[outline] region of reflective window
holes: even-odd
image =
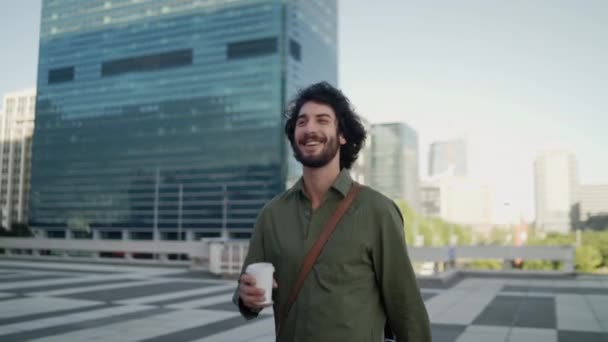
[[[73,81],[74,79],[74,67],[63,67],[65,68],[61,68],[49,70],[48,75],[48,84],[59,83]]]
[[[276,53],[278,49],[277,37],[269,38],[251,40],[234,42],[228,44],[227,49],[227,58],[232,59],[247,58],[254,57]]]
[[[179,50],[155,54],[126,58],[104,62],[101,71],[102,76],[110,76],[133,72],[142,72],[182,66],[191,65],[193,60],[192,49],[188,49],[184,50]]]

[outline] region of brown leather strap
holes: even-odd
[[[354,181],[347,195],[339,204],[335,212],[329,219],[320,235],[312,247],[307,254],[299,271],[295,284],[292,288],[285,306],[279,313],[277,321],[276,334],[278,338],[282,326],[286,319],[290,310],[296,299],[298,294],[302,287],[304,282],[331,235],[335,229],[338,223],[350,206],[358,193],[362,187],[362,186]]]

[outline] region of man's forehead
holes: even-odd
[[[306,102],[300,109],[298,117],[309,116],[316,116],[314,117],[324,116],[335,117],[335,114],[333,110],[330,106],[321,103],[311,102]]]

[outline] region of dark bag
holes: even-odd
[[[384,333],[385,342],[396,342],[396,337],[395,337],[393,332],[388,323],[388,321],[385,326]]]
[[[278,313],[277,317],[276,336],[278,337],[281,331],[281,328],[292,306],[295,301],[300,290],[307,276],[316,262],[323,249],[338,223],[350,206],[362,187],[359,183],[354,182],[346,197],[340,202],[335,212],[329,219],[320,235],[306,256],[297,276],[296,281],[290,292],[286,305]],[[385,327],[385,341],[395,341],[393,333],[388,324]]]

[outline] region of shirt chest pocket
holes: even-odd
[[[352,209],[344,215],[329,238],[319,257],[319,262],[330,265],[334,264],[353,263],[361,263],[362,252],[364,252],[366,243],[362,230],[356,223],[356,216]]]
[[[332,234],[319,257],[315,266],[315,273],[321,283],[336,283],[366,281],[373,277],[373,269],[371,259],[368,252],[367,243],[364,235],[356,228],[354,215],[345,215]]]

